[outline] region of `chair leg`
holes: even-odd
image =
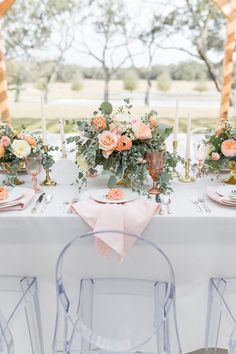
[[[94,283],[93,279],[87,279],[81,281],[81,291],[79,304],[78,313],[78,317],[82,316],[82,319],[89,328],[92,329],[93,317],[94,292]],[[86,339],[82,336],[81,341],[81,348],[82,352],[85,351],[85,352],[90,350],[91,348],[91,343]]]
[[[26,278],[26,277],[21,280],[21,284],[22,290],[25,294],[24,298],[25,302],[25,311],[30,339],[32,351],[32,354],[44,354],[44,351],[42,335],[41,320],[39,303],[38,292],[37,282],[35,278]]]
[[[236,354],[236,326],[233,330],[233,331],[230,337],[229,344],[229,351],[228,349],[229,354]]]
[[[222,314],[222,297],[227,285],[225,279],[210,279],[209,284],[208,302],[207,313],[206,327],[205,338],[205,354],[209,353],[209,350],[215,354],[217,350],[218,341],[220,329]]]
[[[5,319],[1,312],[0,314],[0,353],[3,354],[15,354],[14,345],[13,337]]]

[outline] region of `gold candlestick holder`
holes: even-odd
[[[177,154],[178,142],[177,140],[173,140],[173,153],[175,158],[177,158]],[[179,174],[176,170],[175,168],[172,172],[171,176],[173,177],[171,178],[178,178],[179,176]]]
[[[185,161],[185,173],[184,175],[179,177],[179,181],[185,183],[195,182],[196,181],[195,177],[191,176],[190,175],[190,159],[186,160]]]
[[[56,184],[56,182],[51,179],[50,174],[50,170],[45,168],[44,171],[45,169],[45,175],[46,175],[45,179],[40,185],[49,187],[50,186],[55,186]],[[49,150],[48,145],[44,145],[43,148],[45,153],[47,154]]]

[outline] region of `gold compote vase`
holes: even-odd
[[[21,185],[25,183],[25,182],[19,179],[18,176],[17,172],[22,169],[23,169],[24,165],[24,162],[22,161],[18,162],[16,161],[12,161],[10,162],[3,162],[1,163],[2,169],[5,173],[5,177],[4,182],[3,180],[4,185],[11,186]]]
[[[153,181],[153,186],[149,189],[148,193],[155,195],[159,195],[161,192],[159,187],[158,184],[159,177],[164,167],[166,159],[166,151],[164,150],[158,151],[154,150],[156,151],[149,151],[145,154],[145,158],[147,163],[147,168],[150,175]]]
[[[228,184],[235,185],[236,185],[236,160],[230,160],[229,164],[230,174],[227,178],[224,179],[224,182]]]

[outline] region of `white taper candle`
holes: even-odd
[[[186,147],[185,160],[189,160],[190,159],[191,147],[191,118],[190,114],[188,114],[187,121],[187,125],[186,142]]]
[[[41,121],[42,135],[43,145],[46,146],[47,144],[47,129],[46,124],[45,109],[44,98],[42,93],[41,98]]]
[[[176,141],[178,140],[178,136],[179,122],[179,96],[176,97],[176,101],[175,118],[174,122],[173,135],[173,140]]]
[[[66,146],[65,142],[64,125],[64,119],[61,117],[59,120],[60,129],[61,143],[61,147],[62,157],[65,158],[67,157]]]

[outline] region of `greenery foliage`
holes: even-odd
[[[148,174],[145,157],[146,152],[152,150],[162,151],[165,147],[165,141],[172,131],[172,128],[158,122],[157,113],[153,111],[140,118],[132,118],[132,106],[127,98],[124,105],[114,113],[110,104],[105,101],[95,113],[90,121],[78,121],[77,124],[78,131],[77,135],[68,139],[68,142],[74,142],[76,146],[77,163],[79,167],[79,178],[81,183],[85,182],[86,178],[86,174],[89,169],[96,169],[98,165],[103,167],[103,174],[109,175],[109,187],[114,186],[117,180],[125,178],[131,187],[139,192],[145,192],[145,184]],[[171,173],[177,162],[173,155],[166,151],[166,157],[167,157],[165,166],[163,170],[160,174],[160,187],[163,193],[171,189],[169,184],[171,177]],[[113,144],[111,150],[105,150],[106,144]],[[143,130],[146,134],[141,136],[140,130]]]

